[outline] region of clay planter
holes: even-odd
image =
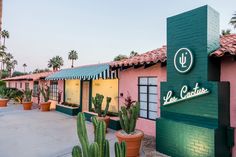
[[[140,148],[142,140],[144,136],[144,133],[140,130],[136,130],[136,133],[134,134],[127,134],[122,130],[115,133],[115,134],[119,142],[125,141],[126,142],[127,150],[127,154],[126,152],[127,157],[139,157]]]
[[[106,133],[107,131],[108,126],[109,128],[110,117],[108,116],[104,117],[98,117],[96,118],[100,121],[104,121],[106,124]]]
[[[50,106],[51,102],[42,102],[41,104],[40,102],[41,111],[45,112],[46,111],[50,111]]]
[[[0,107],[7,107],[8,99],[0,99]]]
[[[25,110],[31,110],[32,106],[32,103],[34,102],[22,102],[23,108]]]

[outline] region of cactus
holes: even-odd
[[[77,146],[74,146],[72,152],[72,157],[110,157],[110,153],[109,144],[108,140],[105,139],[105,133],[106,125],[104,121],[98,121],[96,117],[93,117],[92,120],[93,123],[96,124],[96,128],[94,132],[94,137],[95,135],[94,142],[95,143],[89,144],[86,126],[85,123],[85,118],[83,113],[79,113],[77,117],[77,132],[81,145],[81,147]],[[120,146],[118,143],[115,145],[119,145],[119,149],[120,148],[122,148],[121,151],[122,154],[125,154],[126,148],[125,144],[121,144]],[[124,156],[116,156],[119,157],[126,157]],[[81,148],[82,146],[82,150]]]
[[[115,156],[118,157],[126,157],[126,144],[123,140],[120,144],[117,142],[115,144]]]
[[[128,110],[126,107],[122,106],[120,112],[119,110],[119,115],[121,127],[127,134],[133,133],[135,130],[137,120],[139,115],[140,107],[139,103],[137,101],[136,104],[131,106]]]
[[[98,115],[100,117],[105,117],[107,114],[111,100],[111,97],[106,97],[106,105],[103,115],[102,112],[102,104],[104,97],[103,95],[97,93],[95,97],[92,97],[92,102],[94,105],[95,111]]]
[[[45,89],[43,86],[40,90],[40,92],[41,92],[44,99],[44,102],[48,102],[50,95],[50,87],[48,86],[47,85]]]
[[[187,66],[183,64],[187,63],[186,62],[186,56],[184,56],[183,52],[180,58],[179,56],[179,62],[183,68]]]

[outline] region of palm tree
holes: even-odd
[[[68,55],[68,59],[73,61],[72,62],[71,68],[75,67],[74,66],[74,60],[77,60],[78,58],[78,54],[75,50],[71,50]]]
[[[23,64],[24,72],[25,74],[25,69],[27,66],[27,64],[25,63]]]
[[[236,11],[233,15],[233,16],[230,21],[230,24],[233,25],[234,28],[236,28]]]
[[[64,62],[62,57],[58,56],[56,56],[54,57],[48,61],[48,67],[51,68],[52,66],[53,70],[57,70],[60,69],[61,66],[63,66]]]
[[[2,39],[3,37],[3,44],[5,47],[5,39],[8,38],[9,38],[9,32],[7,30],[3,30],[1,33]]]
[[[120,54],[114,58],[113,61],[118,61],[129,58],[125,55]]]
[[[5,46],[0,46],[0,55],[1,61],[0,59],[1,65],[1,71],[3,68],[3,61],[6,55],[5,48]]]
[[[3,59],[3,70],[5,68],[5,64],[9,63],[13,58],[13,55],[10,53],[6,53],[5,57]]]
[[[222,30],[221,34],[222,36],[231,34],[231,30],[229,29],[225,29],[227,30]]]
[[[131,57],[137,56],[139,54],[137,52],[133,51],[131,51],[130,56]]]
[[[6,68],[8,72],[8,76],[10,77],[12,73],[13,70],[14,72],[15,66],[19,63],[15,60],[10,60],[6,62]]]

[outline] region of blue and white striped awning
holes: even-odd
[[[114,71],[110,70],[110,68],[109,64],[99,64],[95,65],[81,66],[79,67],[67,69],[63,69],[45,78],[47,80],[65,80],[72,79],[89,80],[95,80],[100,78],[105,79],[111,79],[118,78],[118,71]]]

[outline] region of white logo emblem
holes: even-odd
[[[181,73],[185,73],[189,71],[191,68],[193,64],[193,57],[192,53],[189,49],[185,48],[180,48],[182,49],[179,49],[176,53],[174,57],[174,65],[176,70]]]

